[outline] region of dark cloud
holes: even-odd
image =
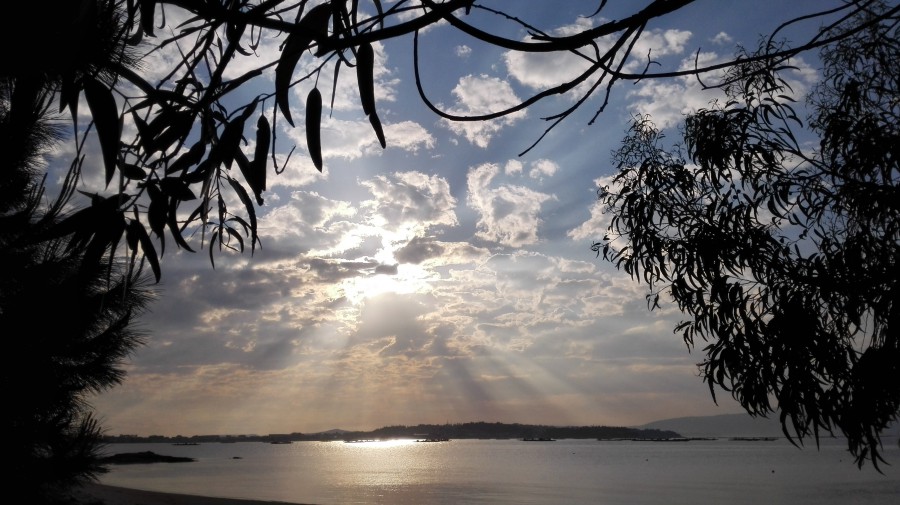
[[[375,267],[375,274],[392,275],[397,275],[398,271],[398,264],[389,265],[381,264]]]
[[[335,259],[336,260],[317,258],[313,258],[302,261],[301,267],[306,268],[313,273],[318,281],[326,283],[332,283],[351,278],[367,275],[379,265],[375,260],[363,261],[350,261]]]
[[[445,248],[440,242],[428,237],[415,237],[394,253],[394,257],[401,263],[414,264],[419,264],[426,260],[440,256],[444,253]]]

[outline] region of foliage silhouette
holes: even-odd
[[[729,392],[751,414],[765,416],[778,410],[786,436],[818,438],[820,431],[843,433],[860,467],[868,457],[878,467],[881,430],[897,419],[900,411],[900,306],[900,173],[900,109],[897,102],[900,80],[900,43],[897,14],[881,18],[886,6],[845,20],[846,25],[867,27],[823,50],[825,80],[809,95],[809,130],[821,139],[814,149],[797,140],[804,125],[794,112],[788,84],[780,75],[785,66],[777,60],[733,67],[724,86],[729,101],[689,115],[683,125],[684,145],[666,149],[662,134],[646,116],[637,116],[614,159],[619,171],[610,185],[600,190],[600,198],[611,218],[606,237],[592,247],[602,256],[650,287],[649,306],[658,307],[660,294],[668,293],[688,318],[675,328],[690,348],[704,340],[705,360],[698,366],[714,397],[716,385]],[[775,53],[767,41],[757,54]]]
[[[76,158],[56,200],[46,202],[41,157],[64,138],[52,109],[60,84],[72,76],[87,73],[102,75],[102,63],[118,58],[107,49],[114,46],[106,39],[115,36],[112,2],[98,2],[98,10],[80,13],[97,29],[78,42],[85,51],[74,51],[68,58],[46,60],[44,65],[4,65],[0,85],[0,136],[4,147],[0,152],[0,246],[0,326],[4,331],[7,361],[0,373],[8,401],[1,428],[7,439],[7,454],[15,468],[3,481],[12,496],[26,503],[54,503],[66,501],[66,491],[103,471],[98,452],[102,446],[101,428],[87,401],[89,395],[105,390],[123,380],[122,361],[144,338],[133,321],[149,302],[152,294],[137,257],[125,263],[79,238],[78,232],[61,238],[49,232],[62,218],[77,183],[84,157]],[[51,26],[62,26],[74,10],[63,8],[47,20]]]

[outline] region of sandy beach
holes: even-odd
[[[95,483],[90,483],[78,490],[75,495],[79,503],[83,505],[215,505],[302,505],[285,502],[233,499],[145,491],[111,486]]]

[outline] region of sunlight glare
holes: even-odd
[[[370,440],[348,441],[344,443],[357,447],[374,448],[391,448],[409,445],[417,443],[415,439],[392,439],[388,440]]]
[[[429,281],[429,274],[422,268],[416,265],[403,265],[398,266],[398,272],[392,275],[384,274],[375,274],[364,277],[357,277],[343,281],[342,289],[348,300],[354,304],[359,304],[365,300],[386,294],[397,294],[401,295],[426,292],[430,291]]]

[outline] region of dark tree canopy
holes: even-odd
[[[727,390],[752,415],[767,415],[778,409],[786,434],[802,438],[836,430],[846,436],[860,466],[867,457],[878,465],[879,432],[897,418],[900,405],[900,225],[900,36],[896,12],[882,18],[884,7],[855,16],[844,24],[866,28],[822,51],[826,79],[808,97],[811,114],[807,126],[821,141],[812,148],[797,140],[805,124],[795,112],[786,82],[780,77],[785,65],[777,60],[733,67],[723,88],[729,100],[687,116],[683,126],[684,145],[666,149],[661,133],[647,117],[637,117],[614,159],[620,173],[599,195],[612,219],[607,236],[593,247],[605,258],[652,288],[651,304],[657,306],[661,292],[669,294],[688,318],[675,328],[689,346],[704,345],[705,360],[698,366],[713,395],[717,386]],[[771,47],[763,47],[758,54],[772,53]]]
[[[123,361],[142,341],[143,335],[134,322],[153,296],[137,256],[127,261],[105,247],[92,249],[79,233],[61,235],[49,232],[62,220],[78,181],[84,158],[75,159],[56,199],[47,200],[41,163],[41,155],[65,139],[54,112],[55,86],[66,76],[105,72],[116,55],[110,52],[114,31],[101,29],[113,18],[112,4],[98,4],[100,11],[92,13],[95,30],[82,36],[87,46],[99,47],[95,53],[66,54],[50,64],[44,74],[12,65],[3,68],[18,74],[0,79],[0,171],[0,318],[6,358],[0,377],[6,399],[1,429],[6,438],[7,456],[14,466],[3,482],[12,497],[24,503],[62,503],[69,488],[101,474],[102,428],[92,412],[88,398],[121,382],[124,377]],[[74,11],[63,9],[49,21],[52,27],[64,23],[65,17],[75,15]]]

